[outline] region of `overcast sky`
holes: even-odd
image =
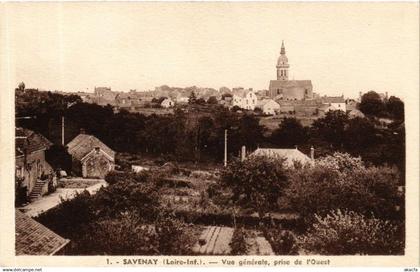
[[[283,39],[290,65],[290,77],[296,79],[311,79],[316,93],[354,97],[361,91],[375,90],[381,92],[389,92],[404,98],[404,93],[418,91],[419,59],[418,3],[329,4],[301,3],[294,4],[276,3],[132,3],[38,3],[8,4],[6,22],[8,31],[7,38],[14,83],[24,81],[27,87],[52,90],[77,91],[93,91],[94,86],[108,86],[117,91],[126,91],[130,89],[147,90],[164,84],[183,87],[192,85],[217,88],[224,86],[231,88],[237,86],[267,89],[270,80],[276,77],[275,66]]]

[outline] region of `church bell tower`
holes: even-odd
[[[289,69],[288,58],[286,57],[286,53],[285,48],[283,40],[282,42],[281,49],[279,58],[276,66],[277,70],[277,80],[284,80],[284,81],[288,80],[289,73]]]

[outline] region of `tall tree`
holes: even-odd
[[[327,142],[337,148],[339,148],[343,146],[345,135],[345,129],[348,122],[348,117],[345,113],[340,110],[332,111],[327,112],[326,116],[322,118],[318,119],[313,123],[312,128],[313,137],[316,137]]]
[[[369,115],[378,116],[384,111],[385,107],[385,106],[379,94],[374,91],[369,91],[362,96],[361,101],[359,105],[359,110],[363,112],[364,114]]]
[[[307,141],[308,135],[307,130],[302,125],[296,118],[291,118],[285,117],[282,121],[277,129],[272,132],[271,138],[272,142],[281,147],[293,147],[297,145],[302,145]]]
[[[404,120],[404,103],[398,97],[392,96],[387,100],[386,107],[387,110],[395,119],[400,120]]]

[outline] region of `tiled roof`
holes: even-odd
[[[115,152],[110,148],[94,136],[86,134],[80,134],[74,138],[71,142],[67,144],[69,154],[71,154],[75,159],[80,160],[86,155],[90,152],[96,147],[98,147],[111,157],[114,158],[115,156]]]
[[[28,129],[22,128],[16,128],[15,133],[15,142],[16,154],[20,154],[24,150],[29,153],[40,150],[44,149],[49,148],[52,144],[47,138],[40,134]]]
[[[69,240],[62,237],[52,231],[43,225],[21,212],[15,209],[15,224],[16,222],[15,234],[16,238],[15,243],[15,247],[16,255],[52,255],[56,253],[61,249],[67,244],[69,243]]]
[[[271,80],[270,83],[270,87],[269,85],[270,90],[273,89],[290,88],[295,87],[308,88],[306,89],[312,88],[312,84],[311,80]]]
[[[254,94],[254,91],[250,89],[237,89],[233,91],[233,95],[238,96],[244,98],[245,98],[248,93],[253,92]]]
[[[252,156],[262,156],[272,158],[284,158],[286,159],[285,163],[290,166],[293,165],[293,162],[296,161],[303,163],[308,163],[312,160],[309,157],[297,149],[285,149],[265,148],[258,148],[258,149],[254,151],[251,155]]]

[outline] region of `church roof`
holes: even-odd
[[[312,88],[312,84],[311,80],[271,80],[270,83],[270,89],[293,88],[292,87],[311,88]]]
[[[75,159],[80,160],[86,156],[89,153],[96,147],[98,147],[102,150],[108,155],[113,158],[115,157],[115,152],[101,141],[95,137],[91,135],[85,134],[80,134],[74,138],[71,142],[67,144],[69,154],[71,154]]]

